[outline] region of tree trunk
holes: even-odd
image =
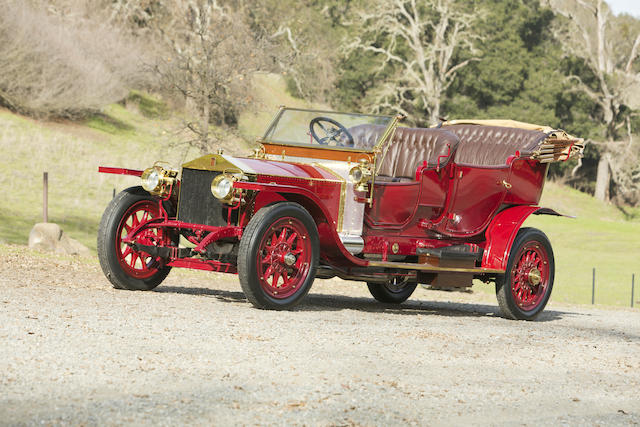
[[[211,150],[208,146],[209,134],[210,105],[207,98],[204,98],[202,108],[202,114],[201,118],[200,129],[201,133],[200,138],[201,152],[205,153]]]
[[[440,103],[439,99],[435,99],[432,103],[430,110],[429,119],[429,126],[437,124],[440,122]]]
[[[605,153],[601,155],[598,163],[597,172],[595,195],[596,199],[603,201],[608,201],[609,197],[610,172],[609,159],[609,153]]]

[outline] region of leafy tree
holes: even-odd
[[[629,201],[640,201],[640,175],[637,164],[637,149],[632,142],[632,125],[635,114],[634,109],[639,107],[640,81],[639,61],[640,53],[640,23],[627,17],[615,18],[604,0],[548,0],[549,4],[566,19],[556,28],[556,37],[563,42],[565,53],[573,60],[568,75],[572,91],[583,93],[595,106],[590,117],[600,126],[599,144],[600,157],[598,163],[595,196],[601,200],[608,200],[611,174],[621,196]]]

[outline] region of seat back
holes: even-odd
[[[425,160],[430,168],[438,165],[443,168],[452,157],[458,145],[458,137],[444,129],[398,127],[392,139],[387,145],[387,150],[382,163],[379,167],[379,176],[383,181],[387,177],[402,181],[414,180],[417,169]],[[359,125],[349,129],[354,139],[354,146],[360,148],[372,148],[385,130],[385,126],[373,125]]]
[[[541,131],[507,127],[464,124],[462,125],[448,125],[441,128],[446,130],[456,135],[460,142],[454,158],[455,163],[463,165],[493,167],[506,165],[508,157],[519,152],[523,156],[528,156],[537,148],[540,142],[546,138],[547,134]]]

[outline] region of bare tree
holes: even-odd
[[[187,142],[204,152],[212,150],[226,133],[220,129],[235,125],[240,109],[246,105],[250,99],[250,83],[252,73],[260,68],[260,47],[241,16],[231,10],[222,8],[215,0],[191,0],[182,2],[174,2],[167,22],[158,28],[169,50],[167,56],[156,68],[166,85],[181,95],[186,102],[187,110],[197,116],[197,121],[186,120],[185,124],[194,137]],[[214,129],[209,124],[218,125]]]
[[[633,174],[633,168],[625,160],[635,157],[631,135],[629,106],[637,107],[638,88],[640,84],[640,75],[636,66],[640,51],[640,28],[627,27],[629,34],[625,34],[604,0],[547,0],[548,4],[557,12],[569,19],[569,26],[559,26],[556,35],[562,42],[567,53],[583,60],[585,64],[595,77],[595,83],[589,84],[578,75],[572,75],[568,77],[574,89],[584,93],[599,107],[600,113],[596,119],[602,123],[604,144],[598,144],[601,154],[598,165],[595,197],[601,200],[609,199],[608,191],[612,172],[614,181],[621,186],[621,192],[633,191],[634,181],[629,174]],[[629,143],[619,143],[623,134]]]
[[[481,13],[470,14],[452,0],[393,0],[377,2],[371,10],[361,11],[358,18],[362,34],[345,45],[346,52],[360,50],[375,54],[380,60],[380,71],[392,69],[392,76],[374,90],[372,102],[374,109],[390,109],[399,111],[416,121],[434,123],[438,121],[444,94],[456,78],[459,71],[468,64],[480,58],[474,57],[474,40],[478,39],[472,28],[473,23]],[[465,59],[459,54],[465,50],[468,54]],[[427,120],[421,118],[426,112]]]
[[[335,80],[335,62],[339,56],[336,51],[339,47],[340,31],[323,11],[319,10],[315,0],[233,0],[234,9],[250,19],[250,24],[254,33],[268,40],[269,48],[265,53],[271,64],[271,71],[282,73],[294,87],[295,95],[316,103],[327,101]],[[348,11],[348,1],[347,6],[343,5],[341,11]]]

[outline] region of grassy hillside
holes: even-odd
[[[149,98],[136,94],[127,106],[114,105],[84,123],[36,122],[0,109],[0,184],[4,190],[0,221],[0,242],[26,244],[31,226],[42,219],[42,171],[49,171],[49,221],[59,223],[66,232],[95,251],[96,232],[99,219],[113,192],[139,183],[136,178],[96,173],[99,165],[141,169],[160,159],[177,166],[200,153],[175,144],[180,123],[179,118],[169,116]],[[592,268],[596,267],[596,303],[612,305],[629,305],[631,274],[637,273],[636,300],[640,300],[640,221],[627,221],[624,214],[612,206],[600,203],[588,195],[548,182],[541,204],[577,218],[533,217],[525,225],[540,228],[550,237],[556,256],[556,281],[553,300],[590,304]],[[251,140],[262,133],[278,105],[311,107],[285,93],[283,79],[272,75],[257,75],[256,80],[256,109],[240,117],[240,131],[244,138]],[[231,137],[226,151],[248,153],[251,146]],[[482,284],[477,290],[492,292],[492,288]]]
[[[631,296],[631,275],[636,274],[636,285],[635,300],[640,302],[640,221],[626,221],[623,214],[613,206],[604,204],[581,192],[551,183],[546,186],[542,201],[542,205],[551,207],[562,213],[575,216],[575,219],[543,216],[537,216],[528,220],[524,225],[540,228],[548,235],[554,248],[556,260],[556,284],[553,300],[580,303],[591,303],[592,269],[596,268],[596,303],[614,305],[629,305]]]

